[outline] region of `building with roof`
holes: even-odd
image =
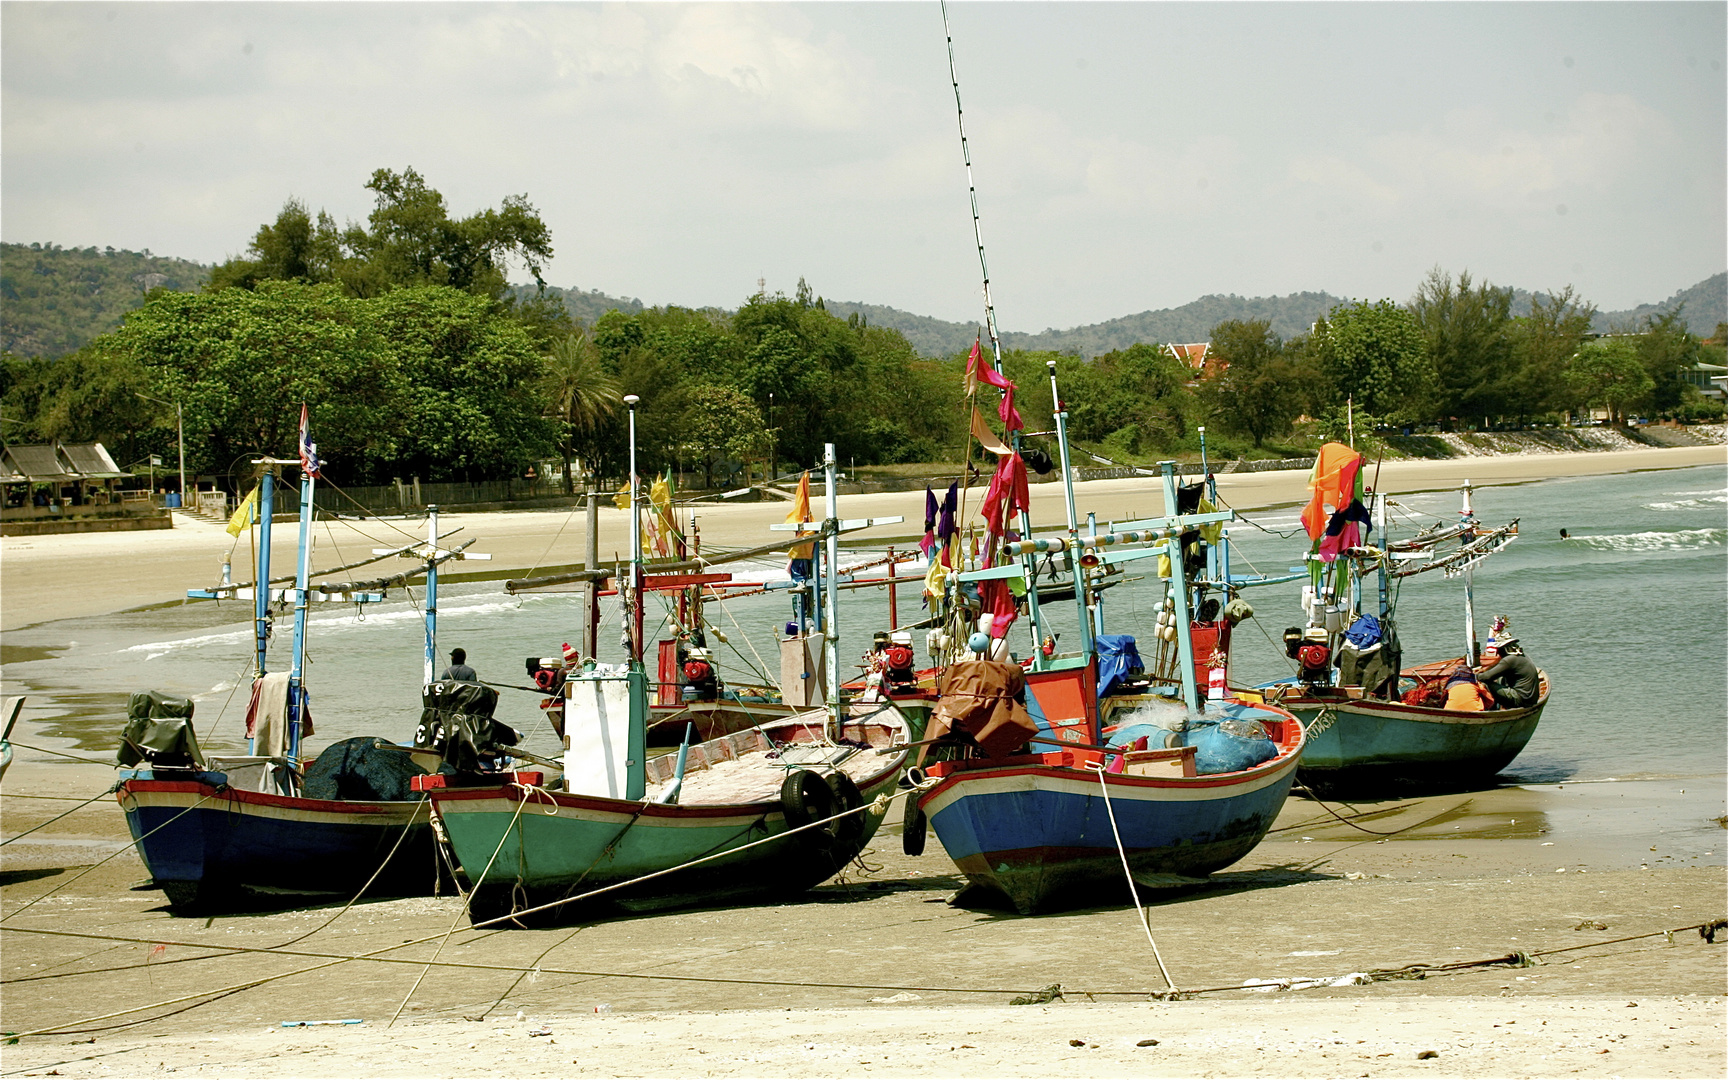
[[[122,491],[118,484],[133,475],[119,468],[102,442],[64,444],[58,440],[48,444],[0,446],[0,530],[9,535],[44,532],[81,531],[91,528],[167,527],[167,517],[155,506],[149,491]]]

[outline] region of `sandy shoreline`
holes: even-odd
[[[173,530],[0,538],[0,626],[9,631],[49,620],[94,615],[183,598],[186,589],[219,582],[222,562],[235,543],[221,526],[180,515]],[[1728,464],[1728,445],[1679,448],[1386,462],[1377,478],[1381,489],[1394,494],[1453,487],[1468,479],[1478,485],[1518,484],[1542,479]],[[471,563],[453,568],[524,575],[541,568],[581,563],[584,549],[582,514],[563,511],[511,511],[492,514],[444,514],[440,521],[463,530],[456,538],[478,537],[473,550],[492,554],[491,563]],[[698,525],[705,544],[736,548],[755,546],[774,539],[767,526],[784,519],[784,503],[713,506],[698,513]],[[1075,486],[1080,513],[1096,512],[1101,521],[1161,513],[1161,500],[1154,479],[1092,480]],[[1220,494],[1231,506],[1245,510],[1305,500],[1305,470],[1220,475]],[[906,522],[852,535],[867,541],[917,535],[923,519],[922,491],[844,496],[841,505],[845,517],[904,517]],[[362,533],[319,528],[317,565],[339,565],[363,556],[372,546],[394,546],[418,538],[418,526],[409,522],[372,522]],[[623,512],[604,504],[601,513],[601,558],[628,552]],[[1033,521],[1060,522],[1064,515],[1060,484],[1033,484]],[[292,567],[295,529],[276,529],[273,546],[275,566]],[[235,552],[236,578],[244,578],[249,556],[243,549]]]
[[[129,1076],[173,1071],[212,1076],[1046,1076],[1552,1076],[1718,1076],[1728,1067],[1723,993],[1728,932],[1709,945],[1689,927],[1724,916],[1723,779],[1718,777],[1506,789],[1378,804],[1353,828],[1308,801],[1292,798],[1267,841],[1208,885],[1147,906],[1158,949],[1179,988],[1210,991],[1175,1003],[1147,1000],[1165,984],[1127,899],[1104,897],[1099,907],[1030,918],[945,904],[960,881],[939,848],[911,859],[886,828],[862,863],[800,902],[643,916],[550,930],[468,931],[452,895],[196,919],[169,916],[130,852],[73,878],[126,845],[123,817],[107,798],[7,847],[1,890],[5,1030],[53,1030],[4,1049],[6,1075]],[[107,786],[109,770],[70,764],[9,773],[3,823],[10,838]],[[1428,965],[1429,976],[1313,989],[1247,989],[1246,981],[1336,977]],[[1064,999],[1044,1006],[1010,1006],[1010,998],[1058,983]],[[343,1019],[362,1025],[283,1030],[283,1021]],[[1494,962],[1517,951],[1537,958],[1530,968]],[[206,1001],[198,993],[271,980]],[[286,945],[295,955],[228,951]],[[308,971],[362,953],[378,958]],[[436,955],[439,964],[411,994],[414,981]]]

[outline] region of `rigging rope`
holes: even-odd
[[[1086,762],[1086,768],[1098,775],[1104,801],[1118,852],[1136,912],[1145,932],[1162,976],[1169,991],[1176,992],[1177,988],[1170,977],[1150,928],[1149,917],[1140,901],[1138,889],[1128,862],[1109,795],[1104,762]]]

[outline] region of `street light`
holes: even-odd
[[[138,397],[165,405],[172,405],[176,408],[177,424],[177,441],[179,452],[179,468],[180,496],[182,508],[186,510],[186,483],[184,453],[183,422],[182,408],[179,402],[171,402],[148,395],[134,390]]]

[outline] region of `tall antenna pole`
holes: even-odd
[[[630,622],[630,662],[633,668],[642,662],[642,549],[636,454],[636,406],[640,398],[632,393],[623,399],[629,410],[629,436],[630,538],[630,599],[633,606],[633,617]]]

